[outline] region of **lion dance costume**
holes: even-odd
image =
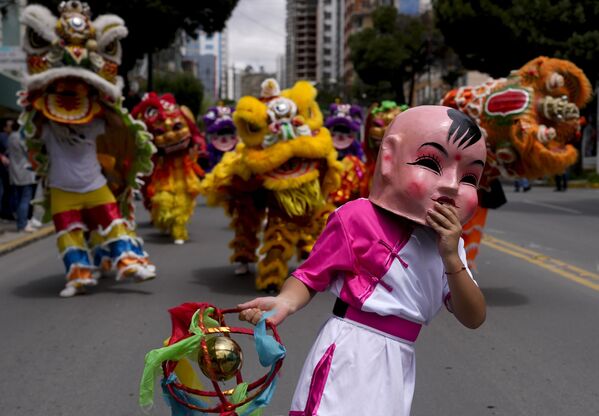
[[[155,226],[171,235],[176,244],[182,244],[189,238],[186,226],[194,212],[197,197],[200,190],[200,179],[205,173],[196,161],[199,153],[205,153],[205,142],[193,120],[193,115],[187,107],[177,105],[174,95],[166,94],[159,96],[153,91],[144,96],[142,100],[132,111],[133,117],[144,122],[153,136],[153,141],[158,150],[154,157],[154,171],[146,180],[144,191],[145,206],[150,209],[152,222]]]
[[[316,238],[323,228],[327,217],[334,207],[326,202],[326,197],[339,186],[342,165],[338,162],[329,131],[322,127],[322,115],[316,101],[317,91],[310,83],[301,81],[295,84],[292,88],[281,92],[276,80],[268,79],[262,85],[262,95],[260,99],[250,96],[242,97],[238,103],[233,117],[241,142],[234,152],[226,152],[222,160],[205,179],[202,186],[210,204],[223,203],[231,217],[235,235],[230,247],[234,250],[230,261],[245,264],[257,261],[256,251],[260,245],[259,236],[266,217],[266,226],[262,235],[263,241],[259,251],[262,256],[258,264],[255,283],[258,290],[278,290],[288,275],[288,263],[295,250],[300,259],[306,258]]]
[[[407,109],[408,105],[399,105],[393,101],[382,101],[380,104],[376,103],[371,105],[365,124],[365,139],[363,144],[366,156],[366,169],[368,188],[369,190],[371,184],[381,142],[387,127],[396,116]],[[368,190],[363,196],[367,197],[369,192]]]
[[[225,153],[234,150],[238,142],[238,139],[235,126],[233,122],[232,115],[234,110],[230,107],[221,104],[217,106],[209,108],[203,118],[204,123],[206,130],[206,137],[208,144],[208,162],[207,171],[211,171],[220,161]]]
[[[487,164],[481,183],[482,201],[485,193],[489,194],[498,177],[535,179],[547,175],[561,174],[577,160],[578,153],[571,143],[580,136],[580,120],[579,109],[589,101],[592,92],[590,83],[582,71],[570,61],[538,56],[504,79],[492,79],[479,86],[468,86],[450,91],[442,100],[441,104],[456,108],[474,118],[487,138],[488,147]],[[473,264],[477,253],[487,215],[487,208],[483,204],[464,229],[464,236],[469,262]]]
[[[24,81],[25,90],[20,99],[23,110],[20,122],[45,186],[46,221],[52,218],[57,232],[58,248],[66,269],[67,283],[60,296],[72,296],[97,283],[92,273],[98,267],[104,271],[115,270],[117,280],[131,278],[138,281],[155,277],[155,267],[149,263],[141,241],[135,233],[131,190],[138,188],[137,176],[152,171],[151,155],[155,150],[143,123],[135,122],[122,107],[122,80],[116,75],[121,58],[120,39],[128,35],[122,19],[114,15],[102,15],[91,21],[88,4],[69,0],[59,5],[60,17],[55,17],[45,6],[31,5],[24,10],[22,21],[26,27],[23,46],[27,54],[28,75]]]
[[[325,122],[325,126],[331,133],[333,143],[338,155],[338,159],[343,165],[343,170],[340,187],[329,196],[332,203],[339,206],[349,201],[368,194],[368,177],[366,172],[365,157],[361,142],[361,136],[363,121],[363,113],[360,106],[337,102],[330,106],[329,116]]]

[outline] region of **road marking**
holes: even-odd
[[[485,234],[482,240],[482,244],[489,247],[521,259],[557,274],[567,279],[593,289],[599,292],[599,274],[581,268],[543,254],[523,247],[491,236]]]
[[[522,202],[532,205],[535,205],[550,208],[561,211],[569,213],[578,214],[582,214],[582,212],[577,210],[566,208],[559,206],[551,204],[538,202],[529,200],[523,200]]]

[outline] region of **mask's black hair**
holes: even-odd
[[[462,146],[466,148],[474,144],[480,140],[482,136],[482,134],[478,126],[474,120],[464,113],[454,109],[448,109],[447,113],[452,122],[447,137],[448,143],[453,136],[453,143],[459,142],[457,145],[458,148]]]

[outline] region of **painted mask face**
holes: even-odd
[[[331,130],[331,134],[333,139],[333,143],[336,150],[344,150],[351,146],[354,141],[357,140],[357,133],[353,132],[348,128],[344,126],[337,126]]]
[[[444,106],[419,106],[408,110],[397,116],[388,128],[383,139],[379,153],[371,192],[369,199],[375,204],[387,210],[421,224],[426,224],[426,212],[434,207],[435,202],[456,206],[462,224],[468,221],[473,214],[478,203],[477,192],[478,184],[483,171],[486,154],[486,146],[480,130],[474,121],[459,111]]]
[[[144,121],[149,131],[153,136],[153,141],[156,146],[167,154],[187,148],[191,142],[192,136],[191,132],[182,110],[172,94],[165,94],[159,97],[154,91],[146,94],[142,100],[132,111],[133,116]]]
[[[218,150],[222,152],[232,151],[235,147],[238,141],[237,136],[233,133],[226,133],[222,134],[218,134],[208,137],[214,147]]]

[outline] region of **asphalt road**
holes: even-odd
[[[412,416],[455,415],[467,416],[504,415],[582,416],[599,414],[599,253],[599,190],[574,190],[555,194],[548,188],[534,188],[531,192],[517,194],[506,188],[509,204],[490,213],[487,228],[489,239],[480,250],[477,279],[488,301],[488,317],[483,327],[474,331],[464,328],[445,310],[423,331],[417,343],[417,383]],[[192,240],[184,246],[176,246],[147,225],[147,213],[139,210],[139,231],[159,272],[159,279],[141,284],[119,284],[105,278],[91,294],[63,300],[57,296],[64,283],[62,266],[51,237],[0,257],[0,353],[3,373],[0,382],[0,416],[127,416],[143,414],[137,407],[137,393],[145,352],[160,346],[171,330],[167,309],[187,301],[208,302],[227,308],[255,296],[251,277],[236,277],[228,261],[227,241],[232,237],[222,210],[200,206],[191,225]],[[330,315],[332,296],[325,294],[317,296],[308,308],[289,318],[279,330],[288,350],[276,395],[264,415],[285,415],[304,358],[321,324]],[[246,377],[263,375],[247,347]],[[154,415],[170,414],[157,393]]]

